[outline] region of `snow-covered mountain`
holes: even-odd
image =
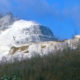
[[[15,20],[15,19],[12,14],[7,14],[9,15],[4,16],[1,18],[0,19],[1,22],[0,23],[1,26],[0,27],[1,34],[0,35],[0,55],[1,53],[0,57],[2,58],[4,56],[8,55],[14,45],[15,46],[17,47],[18,46],[22,46],[26,44],[36,43],[34,44],[36,44],[40,42],[51,41],[57,40],[56,39],[53,34],[49,28],[39,24],[33,21],[19,20]]]
[[[1,33],[0,37],[0,41],[1,45],[2,43],[6,44],[10,46],[17,45],[21,45],[33,42],[40,42],[49,41],[56,40],[56,39],[53,34],[50,30],[49,28],[48,30],[48,28],[37,23],[31,21],[19,20],[17,21],[15,21],[11,26],[10,24],[9,29],[6,30]]]
[[[0,60],[2,60],[4,56],[5,58],[6,56],[7,60],[8,60],[12,59],[16,57],[20,57],[17,59],[21,59],[22,55],[24,57],[22,58],[30,57],[37,53],[37,54],[42,55],[48,54],[48,53],[57,51],[59,50],[63,50],[64,48],[69,47],[73,49],[76,49],[79,43],[80,39],[80,35],[75,36],[74,38],[70,40],[66,40],[62,42],[58,41],[57,40],[54,35],[49,28],[48,28],[33,21],[20,20],[16,20],[12,15],[13,14],[9,14],[5,16],[0,18],[0,32],[1,30],[0,39]]]

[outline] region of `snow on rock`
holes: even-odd
[[[0,35],[0,54],[2,55],[3,54],[7,54],[8,57],[8,53],[10,52],[10,49],[14,49],[11,47],[23,46],[25,44],[35,43],[36,44],[40,42],[51,41],[56,40],[56,39],[50,29],[37,23],[32,21],[18,20],[16,21],[14,21],[13,24],[8,26],[10,28],[5,29],[7,30],[2,31],[2,33]],[[5,19],[7,20],[8,19],[8,21],[10,17],[11,19],[10,15],[5,16],[8,17],[4,19],[2,19],[4,23],[5,21]],[[30,50],[34,47],[34,49],[37,48],[33,46]],[[19,54],[20,56],[20,51]],[[3,27],[4,29],[4,26]]]
[[[0,35],[0,60],[4,59],[3,58],[3,57],[7,57],[6,58],[9,62],[10,60],[18,57],[19,61],[23,56],[23,58],[27,58],[27,57],[29,58],[35,55],[36,54],[38,54],[42,56],[53,52],[53,53],[59,50],[61,50],[61,52],[64,48],[69,47],[72,49],[76,49],[79,44],[80,39],[80,35],[76,35],[73,39],[69,40],[61,41],[63,42],[57,41],[56,40],[56,39],[50,29],[35,22],[31,21],[19,20],[13,21],[13,20],[10,15],[7,15],[7,16],[0,18],[0,30],[3,30],[2,33]],[[1,25],[1,21],[3,21],[2,23]],[[6,29],[4,30],[2,29]]]
[[[19,45],[28,43],[32,42],[36,42],[49,41],[55,40],[55,38],[52,33],[49,29],[43,26],[31,21],[19,20],[17,21],[15,21],[10,27],[10,28],[3,32],[0,36],[0,41],[1,45],[3,42],[3,44],[12,45]]]
[[[74,49],[76,49],[78,47],[80,40],[80,38],[78,38],[74,39],[76,38],[69,40],[62,41],[64,42],[54,41],[41,42],[37,43],[31,43],[20,46],[15,46],[11,47],[10,51],[8,52],[10,52],[9,55],[12,56],[17,57],[18,56],[20,60],[20,58],[22,54],[23,58],[35,56],[33,55],[37,54],[42,56],[45,55],[49,53],[55,53],[57,51],[61,51],[69,47],[69,48]]]
[[[12,58],[14,60],[16,58],[20,60],[22,59],[29,58],[30,58],[36,54],[41,55],[41,56],[45,55],[49,53],[54,53],[59,50],[61,50],[62,52],[63,49],[68,47],[72,49],[76,49],[79,44],[80,40],[79,38],[73,38],[75,39],[68,40],[62,41],[64,42],[54,41],[48,41],[36,43],[29,43],[21,45],[14,45],[10,47],[11,46],[4,46],[6,45],[2,46],[1,47],[3,48],[0,48],[0,52],[1,56],[0,58],[4,57],[4,55],[7,59],[8,60],[10,61]]]

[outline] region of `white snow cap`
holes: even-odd
[[[31,21],[21,20],[17,20],[19,21],[15,21],[11,26],[10,24],[9,30],[8,28],[5,32],[4,30],[0,36],[0,44],[2,44],[2,43],[6,45],[12,45],[17,43],[18,44],[24,44],[29,42],[33,42],[48,41],[55,39],[54,38],[52,33],[48,28],[41,25],[35,22]]]
[[[27,27],[28,28],[34,25],[40,25],[36,22],[23,20],[19,20],[15,22],[14,23],[12,26],[13,27],[17,29],[17,28],[20,29]]]

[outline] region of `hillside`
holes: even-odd
[[[37,23],[33,21],[28,21],[20,19],[18,20],[14,18],[11,14],[9,14],[0,18],[0,38],[0,80],[80,80],[80,43],[80,35],[76,35],[71,39],[66,40],[62,41],[61,41],[57,39],[56,38],[52,32],[49,28]]]
[[[68,48],[63,50],[64,51],[59,51],[55,53],[56,55],[53,54],[53,52],[48,54],[48,55],[42,57],[38,55],[36,55],[30,59],[26,59],[21,61],[20,62],[15,59],[15,62],[13,63],[7,63],[7,62],[5,58],[2,59],[5,61],[6,61],[6,63],[1,62],[3,63],[0,66],[0,80],[80,80],[80,47],[79,47],[75,50],[73,50]]]

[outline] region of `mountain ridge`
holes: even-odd
[[[27,57],[29,58],[35,55],[36,54],[40,55],[42,56],[52,52],[55,53],[55,52],[60,50],[61,51],[68,47],[74,50],[75,49],[78,47],[80,39],[80,35],[73,36],[75,37],[72,39],[70,39],[62,41],[58,41],[55,37],[51,30],[47,27],[44,26],[32,21],[28,21],[24,20],[21,19],[17,20],[10,14],[9,14],[1,18],[0,19],[0,20],[1,21],[3,21],[3,23],[0,22],[0,26],[1,24],[0,28],[2,32],[1,31],[0,38],[0,59],[1,61],[4,56],[9,62],[11,58],[12,59],[16,59],[14,58],[21,59],[22,55],[24,57],[22,58],[27,58]],[[7,19],[7,23],[6,21]]]

